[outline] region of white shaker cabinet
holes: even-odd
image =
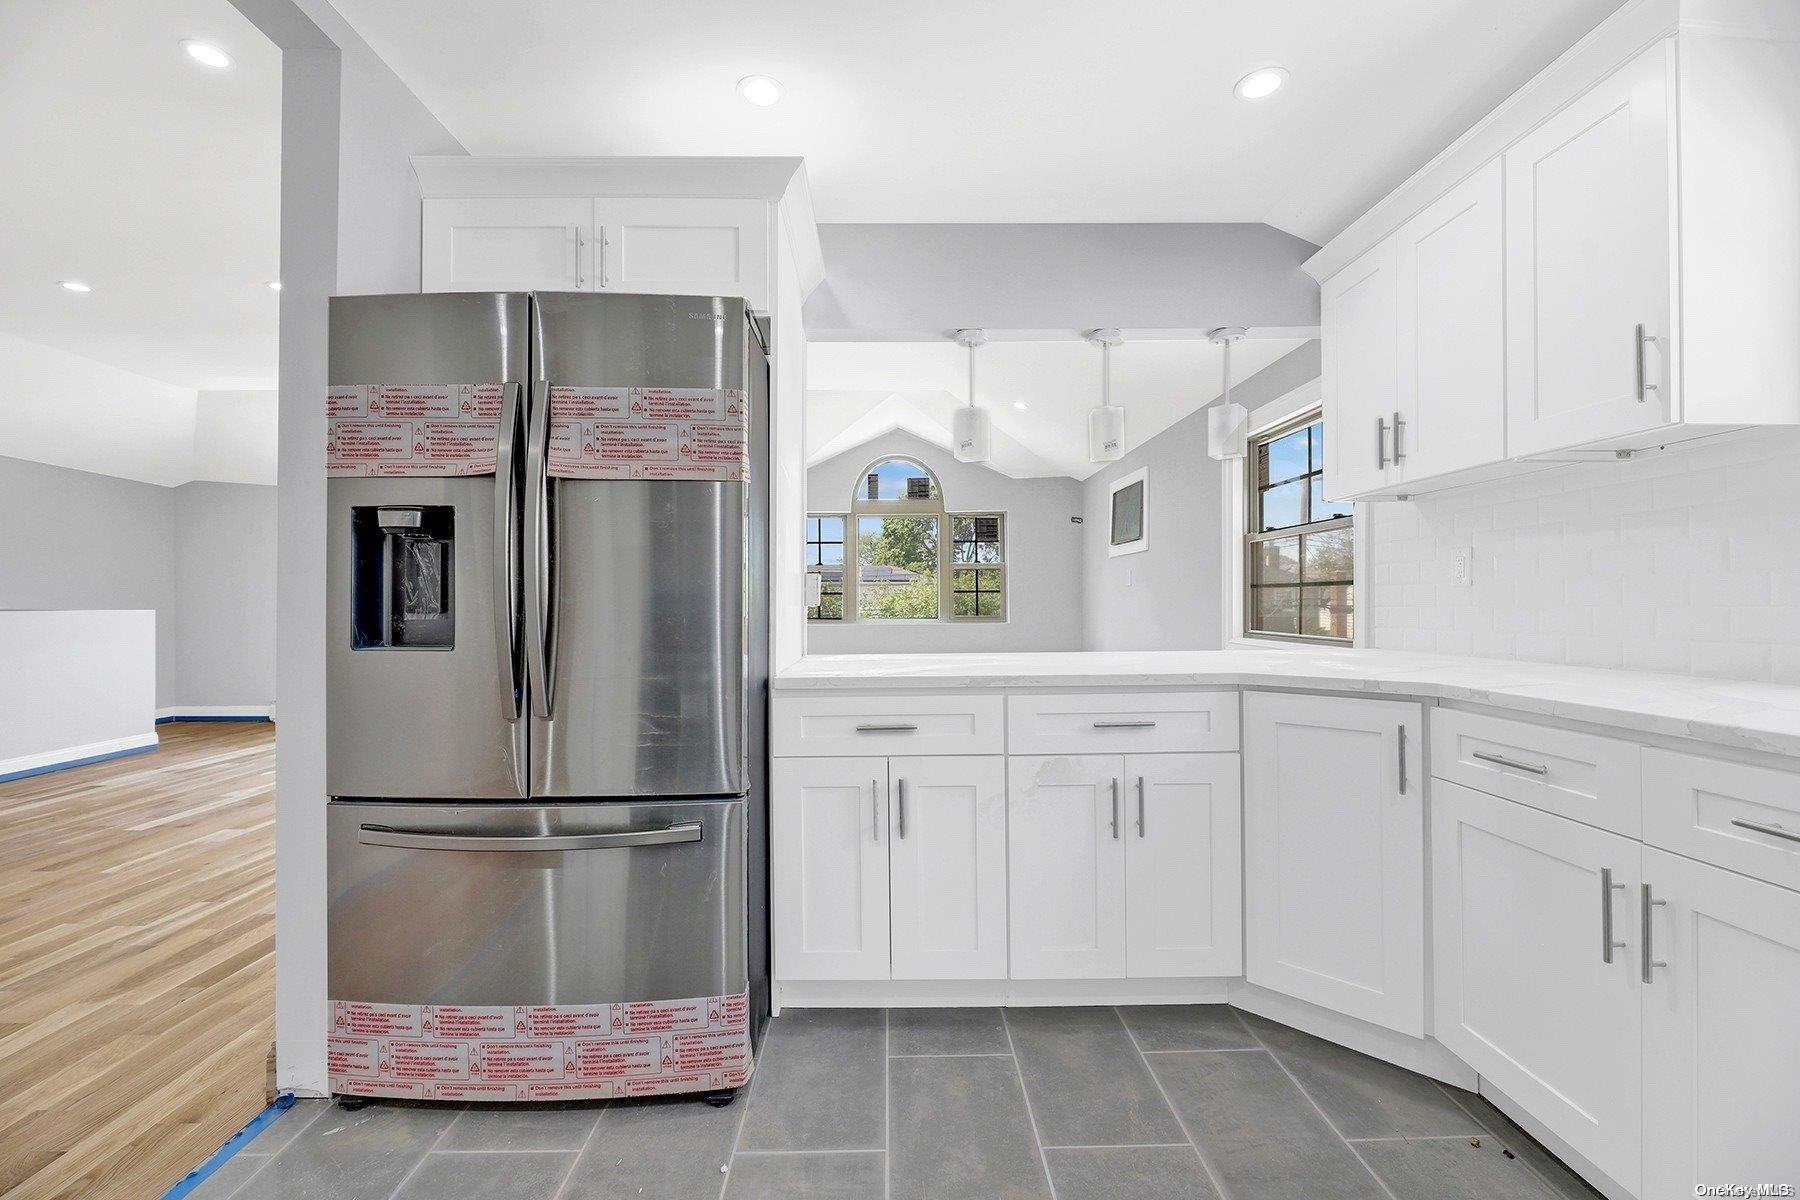
[[[1638,1187],[1642,1101],[1640,986],[1640,845],[1633,840],[1437,779],[1433,781],[1434,1034],[1444,1045],[1578,1152],[1629,1189]]]
[[[1672,327],[1671,125],[1669,112],[1674,50],[1672,41],[1639,56],[1517,142],[1506,152],[1508,369],[1506,411],[1508,448],[1515,457],[1626,435],[1666,424],[1676,416],[1676,375],[1669,370]]]
[[[1132,977],[1236,976],[1242,969],[1241,896],[1241,798],[1239,760],[1236,754],[1154,754],[1127,756],[1123,762],[1127,800],[1125,842],[1127,974]]]
[[[1007,969],[1006,872],[1006,773],[1003,757],[945,756],[890,758],[889,858],[892,974],[895,979],[1004,979]]]
[[[1401,481],[1411,483],[1499,460],[1505,456],[1505,295],[1502,166],[1496,159],[1414,218],[1397,234],[1398,391],[1392,436],[1392,457]]]
[[[1642,987],[1644,1088],[1643,1200],[1671,1200],[1695,1195],[1700,1183],[1800,1183],[1800,1022],[1795,1019],[1800,991],[1800,894],[1645,846],[1642,877],[1656,903],[1646,909],[1632,893],[1633,924],[1647,910],[1651,937],[1648,976]]]
[[[598,290],[638,293],[742,296],[758,309],[768,306],[769,207],[765,201],[712,198],[626,199],[603,198],[594,201],[594,221],[599,241]]]
[[[1418,703],[1346,697],[1249,692],[1244,695],[1244,868],[1246,876],[1246,977],[1252,983],[1414,1036],[1424,1034],[1424,779],[1422,769],[1422,710]]]
[[[425,199],[422,205],[422,291],[427,292],[530,290],[584,291],[593,289],[594,244],[593,203],[589,198],[476,197]]]
[[[1126,974],[1124,760],[1118,756],[1013,756],[1008,759],[1008,844],[1011,977],[1022,979],[1120,978]]]
[[[886,979],[890,977],[888,807],[889,764],[887,758],[778,758],[772,766],[771,893],[776,974],[789,979]]]
[[[1321,381],[1327,445],[1324,484],[1327,499],[1342,500],[1375,492],[1399,478],[1392,454],[1393,425],[1399,395],[1396,239],[1389,238],[1372,249],[1321,285],[1322,355]]]

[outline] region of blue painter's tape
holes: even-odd
[[[192,1192],[285,1111],[295,1103],[295,1096],[291,1093],[284,1093],[254,1118],[201,1165],[164,1193],[162,1200],[180,1200]]]
[[[0,783],[42,775],[73,768],[151,752],[158,748],[155,743],[62,762],[53,763],[0,775]]]
[[[173,723],[270,723],[273,719],[267,715],[178,715],[156,716],[154,723],[158,725]]]

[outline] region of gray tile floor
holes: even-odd
[[[719,1110],[686,1098],[547,1108],[379,1104],[351,1114],[320,1100],[297,1103],[194,1193],[195,1200],[897,1200],[1591,1200],[1595,1194],[1481,1098],[1223,1005],[1204,1006],[921,1010],[791,1010],[771,1024],[749,1096]]]

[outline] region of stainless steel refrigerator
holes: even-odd
[[[749,1038],[767,1012],[766,755],[768,496],[767,348],[761,325],[737,298],[632,295],[468,294],[337,297],[330,310],[330,381],[334,387],[500,385],[492,474],[331,478],[328,484],[328,845],[332,1087],[339,1092],[465,1100],[547,1099],[701,1090],[723,1099],[749,1075]],[[554,477],[551,390],[609,388],[630,396],[671,391],[748,397],[747,480]]]

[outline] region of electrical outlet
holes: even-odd
[[[1453,586],[1470,586],[1472,582],[1472,549],[1467,547],[1454,549],[1451,554],[1448,575],[1448,583]]]

